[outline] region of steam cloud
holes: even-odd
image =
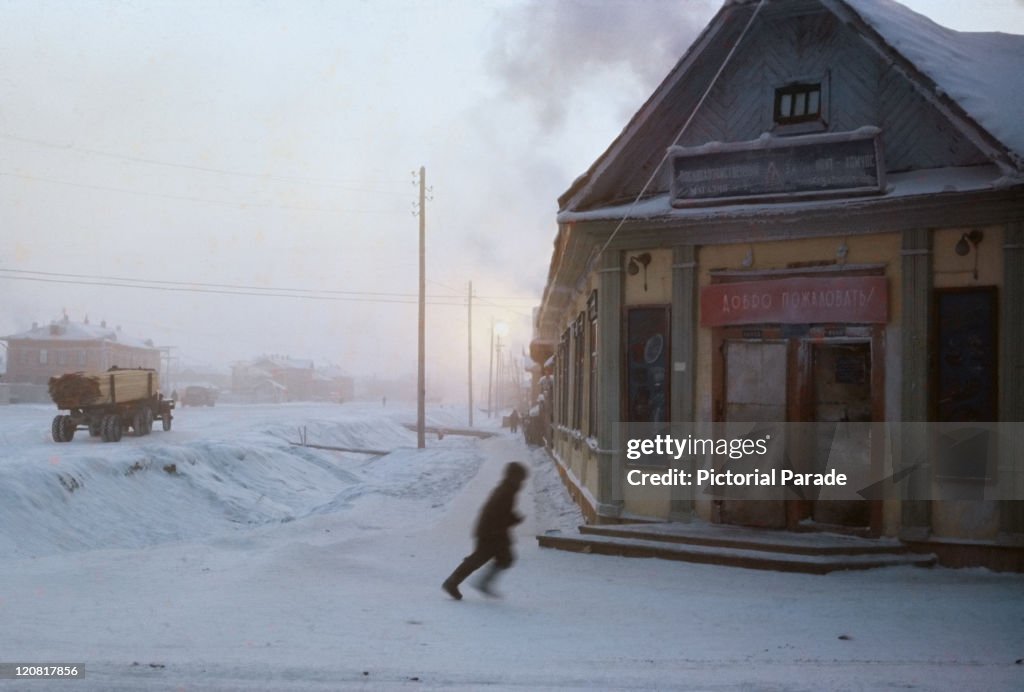
[[[510,97],[528,103],[534,111],[541,129],[550,132],[564,125],[569,97],[584,83],[616,70],[627,69],[649,93],[683,54],[713,13],[713,0],[563,0],[553,1],[535,0],[505,13],[502,32],[490,56],[492,70],[502,81]]]

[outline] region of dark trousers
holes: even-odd
[[[462,561],[445,582],[457,586],[471,574],[478,569],[493,559],[492,571],[487,575],[489,581],[497,571],[509,568],[513,563],[515,558],[511,548],[511,544],[509,540],[478,539],[475,550]]]

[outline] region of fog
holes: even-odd
[[[491,324],[507,323],[506,352],[521,356],[530,339],[530,312],[542,293],[555,231],[556,199],[606,148],[721,4],[717,0],[627,2],[610,0],[549,2],[442,0],[371,2],[298,0],[53,2],[6,0],[0,7],[0,336],[62,317],[120,325],[127,334],[172,347],[178,364],[219,366],[273,352],[338,366],[355,376],[395,377],[416,372],[417,227],[415,170],[426,167],[428,377],[432,395],[457,400],[465,396],[468,282],[473,281],[474,380],[486,383]],[[911,2],[911,6],[954,28],[1022,31],[1021,3],[1008,0],[972,5],[970,17],[959,17],[955,3]]]

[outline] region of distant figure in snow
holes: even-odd
[[[523,521],[523,517],[514,511],[516,496],[528,474],[525,466],[518,462],[511,462],[505,466],[504,478],[493,491],[481,510],[475,529],[476,547],[442,584],[443,590],[456,600],[461,600],[462,596],[458,586],[472,573],[489,562],[488,568],[473,585],[486,596],[493,597],[499,596],[491,589],[498,572],[509,568],[515,559],[511,549],[511,528]]]
[[[385,395],[383,398],[382,396],[382,407],[386,407],[387,399]]]
[[[517,433],[520,420],[520,415],[517,409],[513,409],[509,417],[510,429],[512,433]]]
[[[173,389],[171,395],[171,399],[172,401],[177,402],[178,398],[178,393],[176,389]]]

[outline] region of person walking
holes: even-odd
[[[497,574],[511,566],[515,558],[511,548],[511,528],[523,521],[524,517],[514,510],[516,496],[528,474],[526,467],[521,462],[510,462],[505,468],[503,479],[491,493],[481,510],[475,528],[476,547],[442,584],[442,589],[457,601],[463,598],[458,586],[471,574],[489,562],[487,569],[473,585],[486,596],[499,597],[492,587]]]
[[[510,430],[513,434],[517,433],[521,417],[517,409],[514,408],[511,413],[509,417]]]

